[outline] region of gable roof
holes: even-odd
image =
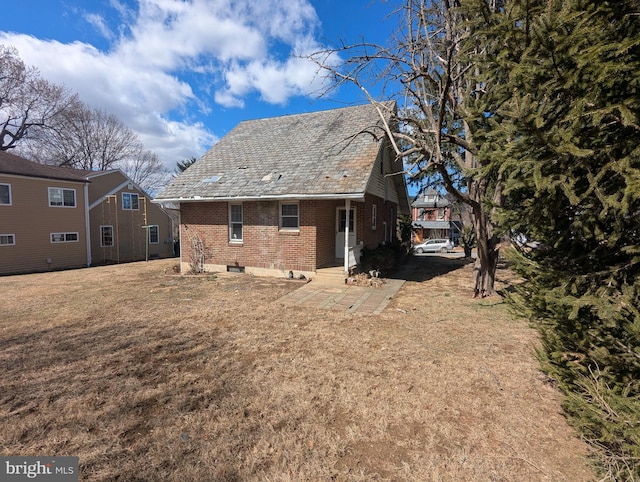
[[[216,144],[199,160],[178,176],[156,197],[155,201],[278,199],[287,198],[350,198],[359,199],[363,197],[375,162],[385,138],[381,120],[375,105],[363,105],[317,112],[246,121],[242,122]],[[382,104],[382,111],[391,111],[396,108],[393,101]]]
[[[411,206],[415,208],[441,208],[448,207],[451,203],[448,198],[440,194],[437,190],[433,189],[427,189],[422,196],[413,202]]]
[[[15,155],[11,154],[6,151],[0,151],[0,173],[21,176],[71,181],[82,182],[89,182],[85,173],[71,168],[52,166],[37,163]]]

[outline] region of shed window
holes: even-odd
[[[114,246],[113,226],[109,225],[100,226],[100,247],[110,247]]]
[[[153,225],[149,226],[149,243],[152,244],[158,244],[159,242],[159,229],[158,225]]]
[[[122,193],[122,210],[139,210],[139,197],[137,193]]]

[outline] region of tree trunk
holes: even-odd
[[[499,255],[499,251],[496,243],[491,239],[478,239],[477,250],[477,255],[474,267],[474,298],[479,297],[486,297],[494,294],[494,287],[495,277]]]
[[[476,202],[473,206],[474,226],[476,235],[477,251],[477,255],[474,267],[474,298],[491,296],[494,292],[495,277],[499,255],[500,244],[500,240],[494,232],[494,226],[482,203],[480,201],[484,196],[486,188],[486,179],[479,182],[473,182],[470,190],[474,196]],[[499,178],[494,189],[493,201],[495,205],[500,205],[502,200],[501,179]]]

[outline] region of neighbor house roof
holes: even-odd
[[[52,166],[37,163],[4,151],[0,151],[0,173],[4,174],[53,179],[82,182],[88,182],[86,175],[82,172],[71,168]]]
[[[423,199],[418,200],[412,203],[412,206],[416,208],[442,208],[447,207],[451,204],[449,200],[445,198],[441,197],[436,200],[432,201],[426,201]]]
[[[420,228],[431,229],[449,229],[450,225],[450,221],[413,221],[412,223],[414,227]]]
[[[368,104],[317,112],[246,121],[242,122],[216,144],[199,160],[178,176],[156,197],[156,201],[222,200],[297,198],[359,198],[363,197],[384,137],[380,116],[375,106]],[[395,105],[393,101],[379,106],[388,118]]]

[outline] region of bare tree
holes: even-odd
[[[501,181],[493,170],[487,169],[489,162],[484,159],[482,145],[475,137],[478,115],[473,104],[485,86],[478,83],[479,65],[475,60],[482,46],[473,33],[469,15],[459,0],[407,0],[396,13],[400,19],[400,28],[387,46],[363,42],[318,52],[308,57],[334,76],[334,89],[348,83],[356,85],[377,108],[383,121],[388,115],[391,121],[384,126],[398,157],[404,160],[409,175],[415,180],[427,177],[436,181],[457,199],[471,208],[477,243],[477,255],[474,273],[474,296],[486,296],[493,293],[500,239],[491,220],[492,209],[501,204]],[[378,100],[398,100],[399,110],[390,113],[384,112],[386,104]]]
[[[97,170],[120,169],[147,192],[152,193],[160,189],[170,179],[170,175],[160,161],[155,153],[145,149],[138,136],[115,116],[99,109],[92,109],[80,104],[73,109],[68,109],[56,119],[56,123],[52,128],[42,132],[34,139],[30,140],[29,145],[32,156],[49,164],[87,170]]]
[[[99,109],[91,109],[83,105],[78,105],[75,109],[69,110],[59,117],[54,128],[42,133],[38,140],[45,149],[47,163],[87,170],[104,170],[116,167],[118,163],[135,157],[141,149],[141,144],[137,136],[115,116]]]
[[[77,95],[73,95],[64,87],[53,84],[41,78],[38,70],[32,67],[27,68],[14,47],[0,45],[0,150],[12,149],[28,136],[35,135],[37,131],[49,129],[61,114],[79,103]]]
[[[147,192],[155,192],[170,179],[170,175],[154,153],[144,148],[137,135],[115,116],[99,109],[92,109],[83,104],[76,95],[71,95],[65,88],[54,85],[43,79],[35,68],[27,68],[14,47],[0,46],[0,151],[15,148],[24,156],[38,162],[87,170],[103,170],[119,168]]]
[[[172,176],[164,166],[154,152],[143,149],[140,144],[140,149],[130,158],[120,162],[117,165],[125,174],[148,193],[152,195],[157,192],[169,182]]]

